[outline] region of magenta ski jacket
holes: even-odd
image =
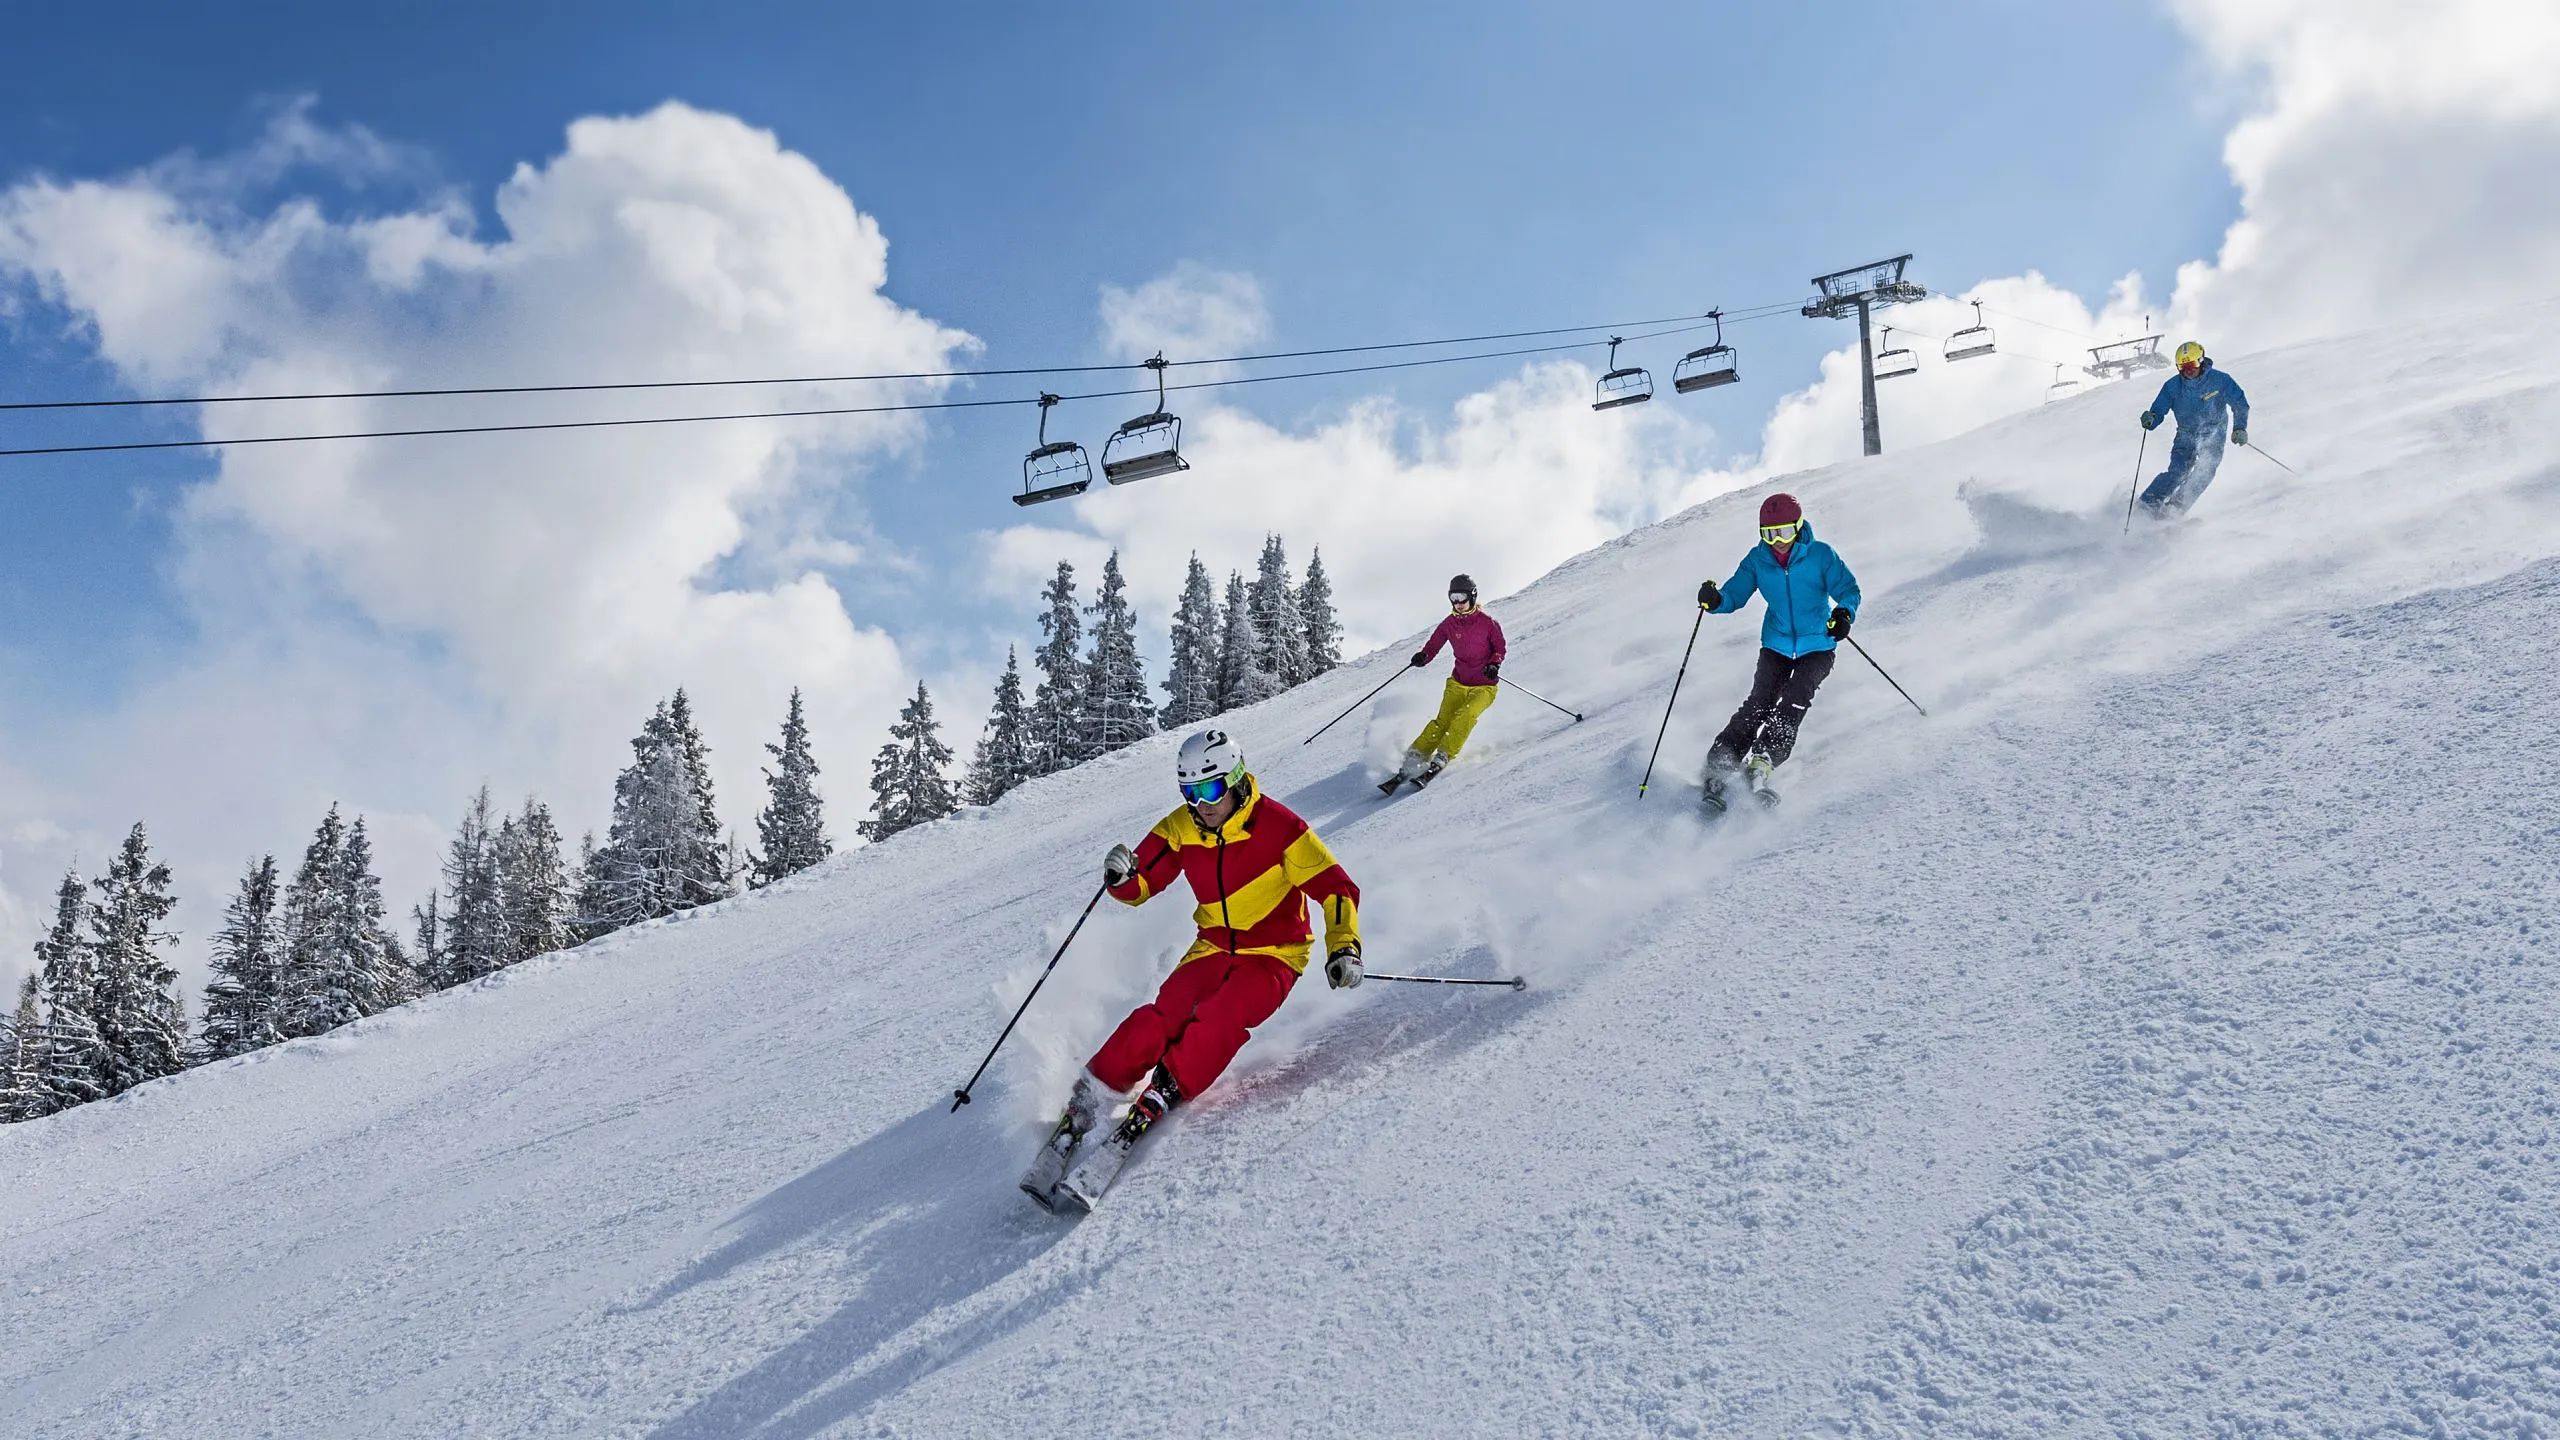
[[[1483,686],[1497,683],[1484,669],[1488,664],[1499,665],[1507,655],[1504,634],[1498,623],[1480,609],[1464,615],[1452,614],[1438,624],[1422,653],[1426,664],[1446,643],[1451,649],[1454,662],[1453,678],[1465,686]]]

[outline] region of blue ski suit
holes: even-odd
[[[2167,468],[2153,479],[2141,494],[2141,504],[2153,511],[2181,511],[2192,506],[2215,477],[2231,429],[2247,429],[2250,405],[2241,387],[2207,358],[2193,380],[2176,373],[2164,381],[2150,409],[2155,413],[2175,417],[2177,429]]]

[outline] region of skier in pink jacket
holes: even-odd
[[[1451,651],[1454,663],[1437,713],[1413,741],[1398,772],[1379,787],[1391,795],[1402,782],[1426,787],[1461,751],[1478,719],[1497,697],[1500,667],[1507,652],[1501,625],[1479,608],[1477,586],[1467,574],[1455,575],[1447,588],[1451,614],[1439,623],[1425,647],[1410,658],[1413,667],[1427,666],[1445,644]]]

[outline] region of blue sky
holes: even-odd
[[[1,178],[110,176],[185,149],[212,155],[249,143],[276,98],[316,96],[315,117],[422,149],[436,178],[479,203],[516,165],[552,154],[570,118],[638,111],[672,97],[737,115],[812,158],[888,231],[892,297],[984,340],[986,364],[1093,358],[1097,286],[1136,284],[1189,260],[1259,278],[1281,347],[1645,316],[1794,296],[1813,271],[1910,248],[1935,284],[2036,269],[2080,294],[2206,252],[2233,212],[2215,115],[2196,98],[2183,39],[2148,8],[1997,4],[1950,6],[1463,5],[1268,7],[443,6],[268,5],[252,21],[204,7],[41,8],[13,18],[16,64],[0,103]],[[0,549],[0,608],[10,646],[76,703],[97,703],[184,637],[188,619],[165,585],[162,489],[206,473],[203,458],[16,462]],[[876,524],[930,564],[959,566],[1026,437],[1011,411],[942,422],[905,482],[870,492]],[[1757,443],[1750,417],[1805,380],[1839,328],[1785,320],[1735,330],[1753,358],[1743,387],[1716,396],[1729,449]],[[35,315],[0,334],[11,390],[30,395],[117,393],[112,375]],[[1427,408],[1484,384],[1488,366],[1269,388],[1247,403],[1283,424],[1380,389]],[[900,629],[948,621],[949,596],[854,573],[843,582]]]

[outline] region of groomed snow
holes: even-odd
[[[1511,632],[1510,675],[1587,713],[1584,725],[1510,693],[1461,764],[1426,794],[1382,802],[1371,786],[1434,696],[1413,678],[1310,747],[1297,741],[1403,661],[1391,650],[1231,720],[1267,785],[1316,823],[1363,886],[1373,967],[1530,976],[1528,992],[1304,983],[1223,1084],[1161,1129],[1098,1214],[1076,1223],[1032,1209],[1011,1184],[1080,1056],[1150,987],[1184,937],[1185,905],[1099,911],[967,1111],[947,1102],[1090,892],[1100,855],[1169,806],[1168,737],[738,901],[617,936],[325,1037],[204,1069],[0,1137],[0,1433],[48,1436],[2355,1435],[2560,1435],[2560,963],[2560,355],[2560,306],[2231,359],[2288,474],[2237,450],[2194,518],[2118,537],[2146,384],[2105,388],[1953,441],[1788,481],[1867,585],[1859,637],[1933,712],[1923,721],[1853,655],[1825,688],[1775,814],[1701,823],[1693,776],[1746,679],[1757,616],[1707,620],[1651,797],[1635,790],[1703,578],[1722,579],[1751,537],[1753,496],[1729,497],[1600,548],[1491,608]]]

